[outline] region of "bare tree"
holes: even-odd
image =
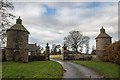
[[[6,40],[6,31],[9,27],[10,29],[11,24],[12,25],[10,21],[11,20],[15,17],[12,13],[9,12],[14,9],[13,3],[12,2],[8,2],[8,0],[0,0],[0,40],[2,44],[5,44]]]
[[[89,44],[88,43],[85,45],[86,49],[86,54],[90,53],[89,52]]]
[[[56,48],[59,49],[60,49],[61,45],[56,45]]]
[[[44,50],[42,46],[38,45],[38,49],[39,53],[42,53],[43,49]]]
[[[54,54],[57,52],[56,44],[53,44],[52,46],[51,53]]]
[[[69,32],[69,35],[68,36],[64,38],[64,43],[66,44],[68,48],[72,48],[74,51],[78,52],[78,48],[80,47],[84,47],[82,46],[85,45],[89,43],[89,39],[91,39],[87,36],[85,36],[79,31],[73,31]]]
[[[95,50],[95,47],[96,46],[92,45],[92,51]]]
[[[54,44],[52,46],[51,52],[52,54],[56,54],[60,52],[60,47],[62,46]]]
[[[82,54],[83,48],[83,46],[81,46],[79,50]]]
[[[91,54],[95,55],[96,53],[95,46],[93,44]]]
[[[57,54],[61,54],[61,48],[60,50],[61,45],[56,45],[57,50]]]

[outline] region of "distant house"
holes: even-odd
[[[41,47],[37,46],[36,42],[35,44],[29,44],[29,48],[28,55],[35,56],[41,54],[40,48]]]
[[[50,52],[49,51],[49,47],[47,43],[46,49],[42,55],[41,53],[42,47],[38,46],[37,46],[36,42],[35,44],[29,44],[28,46],[29,48],[28,53],[30,62],[31,61],[35,61],[38,60],[36,61],[43,60],[49,60],[49,56]]]
[[[29,44],[29,45],[28,49],[29,47],[28,55],[33,55],[33,56],[37,54],[37,45],[35,44]]]

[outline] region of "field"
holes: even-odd
[[[62,78],[63,73],[63,69],[61,65],[56,62],[50,61],[35,61],[27,63],[13,62],[3,62],[2,69],[3,70],[2,75],[3,78]]]
[[[101,75],[102,75],[108,78],[118,78],[119,77],[120,79],[120,71],[119,73],[120,69],[120,66],[118,65],[106,62],[102,62],[92,61],[71,61],[78,64],[80,64],[87,67],[92,69],[97,72]]]
[[[52,59],[55,59],[62,60],[62,55],[50,55],[51,60]]]

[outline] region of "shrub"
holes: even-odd
[[[107,56],[104,56],[104,59],[107,59],[105,60],[111,62],[115,63],[120,64],[120,39],[119,41],[112,43],[114,44],[109,45],[107,49],[106,50]]]

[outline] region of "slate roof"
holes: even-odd
[[[21,21],[20,17],[16,20],[16,24],[14,25],[9,29],[7,30],[17,30],[24,31],[29,33],[29,32],[22,24],[22,19]]]
[[[100,34],[94,39],[101,38],[113,38],[110,36],[106,33],[104,28],[102,27],[100,30]]]
[[[101,33],[95,38],[111,38],[111,36],[110,36],[106,33]]]
[[[27,32],[30,32],[21,24],[16,24],[12,26],[9,30],[19,30]]]

